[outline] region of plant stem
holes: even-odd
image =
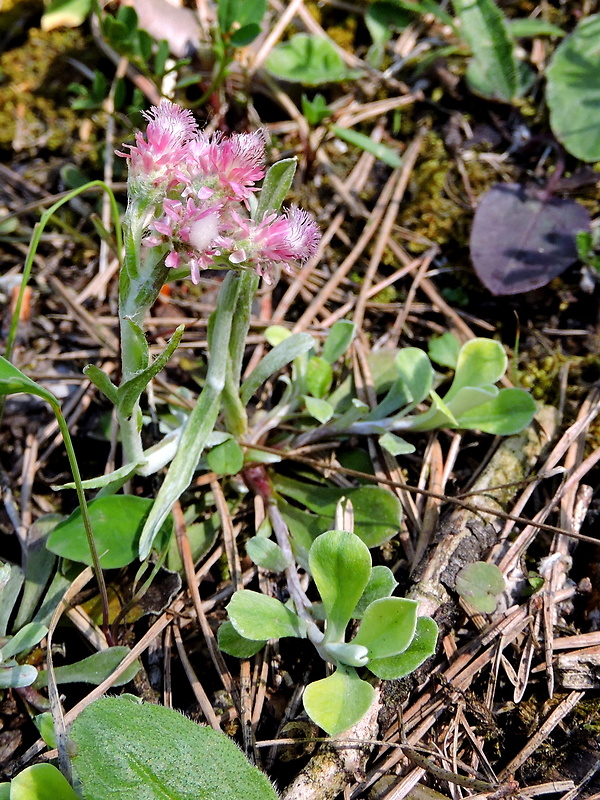
[[[112,640],[109,625],[109,606],[106,586],[96,546],[88,508],[77,460],[66,421],[63,415],[59,401],[51,403],[64,443],[74,481],[80,507],[82,520],[87,538],[94,570],[99,589],[101,599],[103,623],[103,631],[110,644]]]
[[[209,349],[209,365],[205,384],[197,403],[190,415],[184,429],[174,458],[146,522],[140,540],[140,557],[145,558],[149,553],[156,534],[167,517],[173,504],[189,486],[208,437],[213,430],[219,414],[222,395],[226,380],[232,322],[236,309],[240,284],[239,275],[231,270],[227,275],[221,288],[213,320]]]

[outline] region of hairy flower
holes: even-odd
[[[146,246],[167,246],[168,252],[165,262],[167,267],[173,268],[189,266],[192,280],[195,284],[199,281],[200,271],[209,267],[220,251],[213,246],[218,240],[222,225],[221,209],[220,205],[197,205],[191,197],[185,202],[167,199],[162,203],[163,215],[150,224],[151,233],[141,242]]]
[[[246,203],[251,195],[256,190],[255,183],[264,177],[264,138],[261,131],[247,134],[234,134],[227,139],[217,132],[209,141],[198,138],[191,142],[189,148],[189,159],[187,167],[191,179],[192,191],[210,192],[234,201]]]
[[[169,267],[189,267],[193,283],[198,283],[201,270],[208,267],[254,269],[270,283],[272,274],[283,268],[290,270],[293,264],[302,264],[316,252],[320,235],[316,224],[306,212],[295,207],[282,214],[270,213],[259,222],[249,219],[250,198],[258,189],[255,184],[264,177],[265,138],[261,131],[223,136],[220,132],[208,137],[199,130],[191,112],[163,99],[160,105],[143,113],[148,122],[145,134],[136,133],[134,145],[124,145],[130,151],[117,153],[129,159],[129,179],[132,219],[136,205],[143,212],[137,216],[142,243],[147,247],[162,247],[166,253],[165,263]]]
[[[200,135],[191,111],[185,109],[167,100],[162,100],[159,106],[142,113],[148,121],[145,138],[141,132],[135,133],[135,145],[123,145],[130,151],[116,153],[129,159],[129,183],[134,192],[147,192],[160,187],[165,191],[182,179],[177,168],[187,160],[187,143]]]
[[[320,235],[317,224],[308,213],[296,207],[281,214],[269,214],[259,223],[243,218],[235,211],[231,212],[232,220],[238,230],[227,240],[223,240],[230,250],[229,260],[231,264],[254,268],[267,282],[271,282],[271,273],[282,267],[289,271],[294,264],[303,264],[317,251]]]

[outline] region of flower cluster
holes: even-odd
[[[254,269],[269,282],[272,273],[283,267],[289,270],[293,264],[303,263],[316,252],[320,236],[317,225],[307,213],[295,207],[282,214],[269,214],[259,221],[249,216],[252,195],[259,190],[255,184],[264,177],[264,136],[260,133],[207,136],[200,131],[190,111],[165,100],[144,114],[148,122],[146,134],[136,133],[135,144],[125,146],[129,151],[117,153],[129,159],[129,186],[131,198],[155,210],[145,216],[144,246],[163,247],[167,253],[165,262],[168,267],[189,267],[193,283],[198,282],[201,271],[208,267]]]

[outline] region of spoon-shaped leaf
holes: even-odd
[[[389,597],[376,600],[367,607],[363,615],[361,624],[356,637],[352,640],[352,644],[366,646],[369,652],[369,658],[383,658],[395,655],[406,650],[414,636],[416,628],[418,603],[416,601],[395,597]]]
[[[361,680],[354,669],[350,667],[339,666],[333,675],[308,685],[304,693],[303,700],[304,707],[310,718],[330,735],[335,736],[347,730],[360,721],[370,708],[375,695],[375,690],[370,684]]]
[[[342,641],[346,627],[359,600],[369,580],[371,572],[371,558],[368,547],[354,534],[346,531],[332,530],[318,536],[312,545],[309,554],[309,567],[321,597],[327,621],[326,641]]]

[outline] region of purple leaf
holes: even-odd
[[[488,191],[481,199],[475,214],[470,241],[471,257],[475,271],[482,282],[494,295],[517,294],[546,285],[553,278],[560,274],[578,258],[575,237],[576,232],[590,229],[590,217],[587,210],[575,201],[546,197],[544,190],[519,184],[498,184]]]

